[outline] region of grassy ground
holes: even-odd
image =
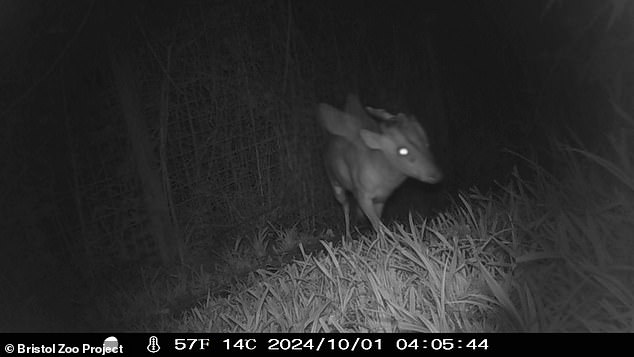
[[[512,181],[487,194],[476,191],[458,195],[451,209],[430,220],[410,218],[409,223],[392,225],[387,232],[359,234],[353,240],[337,243],[331,230],[315,236],[288,229],[265,228],[252,237],[241,237],[234,246],[218,249],[205,268],[183,269],[170,275],[157,272],[143,276],[143,289],[119,294],[119,311],[109,310],[110,327],[136,330],[235,332],[457,332],[529,331],[533,332],[634,331],[634,239],[634,168],[631,149],[633,121],[627,115],[624,120],[631,130],[610,138],[611,147],[598,154],[564,145],[555,145],[558,169],[549,174],[535,163],[530,181],[515,175]]]

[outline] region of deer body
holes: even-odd
[[[434,162],[425,131],[414,118],[401,113],[393,115],[383,110],[367,107],[365,111],[356,95],[348,95],[344,112],[322,102],[318,107],[318,119],[331,135],[324,157],[327,173],[337,201],[343,206],[346,229],[346,236],[350,236],[349,206],[348,191],[354,196],[359,206],[371,223],[374,229],[378,231],[381,225],[380,218],[385,202],[393,192],[408,176],[429,183],[436,183],[442,179],[442,173]]]

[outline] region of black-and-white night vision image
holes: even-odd
[[[339,1],[309,0],[0,0],[0,332],[382,333],[634,332],[634,0]]]

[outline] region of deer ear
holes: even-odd
[[[366,111],[371,115],[379,119],[387,121],[393,120],[395,116],[392,114],[383,109],[377,109],[372,107],[366,106]]]
[[[361,129],[359,133],[362,140],[365,144],[369,148],[377,150],[381,150],[384,146],[383,139],[384,139],[382,135],[366,129]]]
[[[318,111],[317,115],[319,120],[326,130],[332,134],[349,138],[352,138],[356,136],[361,126],[359,119],[347,113],[345,113],[327,104],[322,103],[318,105]]]

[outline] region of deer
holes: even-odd
[[[324,154],[326,173],[336,199],[343,208],[345,223],[346,237],[350,238],[350,206],[349,195],[353,196],[362,212],[367,217],[375,231],[379,232],[382,226],[381,216],[386,201],[397,187],[408,177],[430,184],[441,182],[443,173],[436,163],[432,154],[427,134],[415,116],[402,113],[392,114],[383,109],[377,109],[369,106],[363,107],[358,96],[352,93],[347,96],[345,106],[343,111],[325,103],[317,104],[317,119],[330,135]]]

